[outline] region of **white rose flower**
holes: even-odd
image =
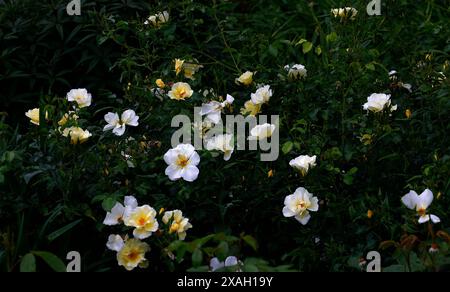
[[[388,95],[380,93],[374,93],[368,97],[368,102],[363,105],[363,109],[369,111],[376,113],[383,111],[385,109],[389,109],[391,112],[397,110],[397,105],[393,106],[391,104],[391,95]]]
[[[136,127],[140,124],[138,122],[139,118],[133,110],[126,110],[126,111],[122,113],[121,117],[116,113],[112,113],[110,112],[103,117],[108,124],[104,127],[103,131],[106,131],[113,130],[113,133],[118,136],[122,136],[125,132],[126,128],[126,126],[132,126]]]
[[[404,205],[408,208],[412,210],[416,210],[419,216],[418,222],[421,224],[425,223],[431,220],[432,222],[436,224],[441,222],[440,218],[432,214],[428,215],[427,212],[428,207],[430,206],[434,198],[431,190],[427,189],[419,196],[415,191],[411,191],[407,194],[401,198]]]
[[[183,178],[185,181],[192,182],[196,180],[199,174],[199,170],[197,166],[200,162],[200,157],[193,146],[189,144],[180,144],[175,148],[170,150],[164,155],[164,159],[168,166],[165,171],[165,173],[169,178],[170,180],[175,181],[181,178]]]
[[[273,94],[273,92],[268,84],[264,86],[260,87],[256,92],[251,94],[251,99],[254,104],[257,105],[263,104],[269,102],[269,101]]]
[[[299,187],[295,192],[295,193],[286,197],[284,202],[285,206],[283,209],[283,215],[286,217],[293,217],[303,225],[306,225],[309,221],[311,217],[310,212],[317,212],[319,208],[318,202],[318,198],[309,193],[305,188]]]
[[[224,160],[227,161],[230,159],[232,154],[234,150],[233,140],[233,136],[230,134],[221,135],[223,134],[216,136],[207,141],[206,149],[210,151],[216,150],[224,153]]]
[[[293,80],[295,80],[305,78],[307,77],[307,71],[304,65],[298,64],[296,64],[292,66],[288,65],[285,66],[285,69],[288,73],[289,78]]]
[[[262,140],[271,137],[276,128],[276,126],[272,124],[266,124],[268,123],[265,124],[256,126],[250,131],[250,135],[249,140]]]
[[[316,156],[311,156],[313,157],[307,156],[300,156],[290,161],[290,166],[296,169],[301,172],[302,175],[305,176],[311,168],[315,167],[316,165]]]
[[[67,100],[70,102],[76,102],[79,108],[82,108],[90,106],[92,101],[92,95],[85,89],[73,89],[67,93]]]

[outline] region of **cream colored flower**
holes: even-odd
[[[152,233],[158,230],[159,225],[156,219],[157,212],[151,207],[147,205],[143,205],[145,206],[138,207],[132,210],[129,215],[124,218],[124,223],[126,226],[135,227],[133,233],[134,237],[140,239],[144,239],[150,237]]]
[[[185,78],[192,79],[190,80],[195,80],[194,74],[195,75],[202,67],[203,69],[203,65],[199,65],[199,64],[185,62],[183,65],[183,70]]]
[[[256,126],[250,131],[250,135],[249,140],[261,140],[266,139],[271,137],[276,128],[276,126],[272,124],[266,124]]]
[[[299,171],[304,176],[307,174],[310,169],[316,166],[316,156],[311,157],[309,156],[300,156],[290,161],[289,165]]]
[[[349,19],[351,20],[355,20],[358,13],[358,10],[354,8],[350,7],[346,7],[344,8],[332,9],[331,11],[332,15],[336,18],[338,17],[342,19],[341,20]]]
[[[169,91],[168,95],[170,99],[179,100],[184,100],[191,97],[192,96],[194,92],[191,88],[189,84],[181,82],[180,82],[173,84],[171,91]]]
[[[161,79],[157,79],[155,83],[160,89],[164,89],[166,86],[163,80]]]
[[[244,108],[241,109],[241,114],[246,115],[254,116],[258,115],[261,111],[261,105],[259,104],[254,104],[251,100],[246,102],[245,101]]]
[[[70,102],[76,102],[79,108],[82,108],[90,106],[92,101],[92,94],[88,93],[86,89],[73,89],[68,93],[67,94],[67,100]]]
[[[265,85],[261,87],[255,91],[257,92],[251,94],[251,101],[256,105],[260,105],[266,103],[268,103],[273,94],[273,92],[269,85]]]
[[[169,211],[165,212],[163,217],[162,220],[164,224],[169,224],[170,222],[169,233],[176,233],[178,236],[178,238],[183,241],[186,237],[186,231],[191,228],[193,227],[188,218],[183,217],[182,211],[178,210],[173,210],[175,211]]]
[[[70,120],[78,120],[79,116],[74,113],[76,112],[72,111],[68,111],[70,112],[64,114],[64,115],[60,120],[58,123],[59,126],[64,126]]]
[[[220,151],[224,153],[224,160],[227,161],[230,159],[232,154],[234,150],[233,137],[231,134],[224,134],[226,135],[220,134],[222,135],[215,136],[207,141],[206,149],[210,151],[217,150],[215,151]]]
[[[391,95],[381,94],[380,94],[375,93],[368,97],[368,102],[363,105],[363,109],[369,111],[376,113],[381,112],[385,109],[389,109],[391,112],[397,110],[397,105],[393,106],[391,104]]]
[[[248,86],[252,84],[253,83],[253,79],[254,73],[249,71],[248,71],[244,73],[241,76],[235,80],[238,85],[243,85]]]
[[[148,25],[151,23],[154,27],[158,28],[169,21],[170,17],[169,13],[166,11],[162,11],[164,12],[160,12],[154,15],[149,16],[147,20],[143,23],[146,25]]]
[[[293,217],[303,225],[306,225],[309,221],[311,217],[309,212],[317,212],[319,208],[318,202],[318,198],[309,193],[306,189],[301,187],[296,190],[295,193],[286,197],[284,202],[285,206],[283,209],[283,215],[286,217]]]
[[[302,79],[307,77],[307,71],[304,65],[298,64],[296,64],[292,66],[288,65],[285,66],[285,69],[288,73],[288,77],[293,80]]]
[[[125,243],[122,249],[117,253],[117,257],[118,265],[123,267],[129,271],[130,271],[142,264],[146,261],[145,254],[151,250],[148,244],[141,241],[137,239],[128,239]]]
[[[25,113],[25,115],[29,118],[31,123],[35,125],[39,125],[40,119],[40,112],[39,108],[35,108],[35,109],[30,110]],[[45,115],[45,119],[48,119],[48,112],[46,112]]]
[[[183,68],[183,67],[185,60],[179,59],[175,59],[175,71],[177,76],[182,72]]]
[[[63,135],[65,137],[69,137],[70,135],[71,140],[71,144],[81,144],[87,141],[92,135],[88,130],[84,130],[79,127],[71,127],[69,128],[64,129],[62,136]]]

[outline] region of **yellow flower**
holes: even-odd
[[[180,74],[183,69],[183,66],[185,61],[180,59],[175,59],[175,70],[177,77]]]
[[[372,210],[368,210],[367,215],[368,219],[371,219],[373,217],[374,213]]]
[[[368,134],[364,134],[360,139],[360,140],[363,144],[367,146],[371,144],[372,144],[372,135]]]
[[[193,63],[184,63],[183,68],[185,78],[192,79],[190,80],[195,80],[194,75],[196,73],[204,66]]]
[[[62,136],[66,137],[70,136],[71,140],[71,144],[81,144],[87,141],[89,137],[93,136],[92,135],[88,130],[84,130],[79,127],[72,127],[64,129]]]
[[[144,239],[150,237],[152,233],[157,231],[159,226],[157,221],[155,217],[157,214],[155,210],[151,207],[147,205],[143,205],[145,206],[135,208],[129,215],[125,217],[124,223],[127,226],[135,227],[135,230],[133,232],[134,237],[140,239]]]
[[[171,99],[180,100],[185,100],[186,98],[190,98],[193,94],[194,93],[189,84],[181,82],[174,84],[168,94]]]
[[[244,105],[244,108],[241,109],[241,114],[246,115],[254,116],[258,115],[261,111],[261,104],[255,104],[250,100],[251,101],[247,101]]]
[[[273,177],[274,173],[275,172],[271,169],[272,170],[269,170],[268,174],[268,178],[269,178]]]
[[[192,224],[190,223],[188,218],[183,217],[182,211],[178,210],[173,210],[175,211],[169,211],[165,212],[162,220],[164,224],[168,224],[170,220],[172,220],[169,229],[169,233],[177,233],[180,240],[184,240],[186,236],[186,231],[191,228],[192,228]]]
[[[253,79],[254,73],[249,71],[247,71],[238,78],[237,77],[236,82],[237,84],[241,84],[247,86],[251,85],[253,83]]]
[[[141,241],[137,239],[130,239],[125,242],[123,247],[117,254],[117,259],[119,266],[122,266],[129,271],[133,270],[135,268],[141,264],[146,262],[145,253],[150,251],[150,248],[148,244]]]
[[[59,126],[64,126],[70,119],[77,120],[79,118],[78,115],[74,114],[74,113],[72,110],[71,112],[64,114],[64,115],[58,123]]]
[[[40,112],[39,108],[35,108],[35,109],[30,110],[25,113],[25,115],[29,118],[31,123],[37,125],[39,125],[40,116]],[[47,120],[48,118],[48,112],[46,112],[45,117]]]
[[[157,79],[156,81],[156,85],[160,88],[162,89],[165,88],[166,85],[165,84],[162,79]]]
[[[407,119],[410,119],[412,116],[412,111],[409,109],[408,108],[405,112],[405,115]]]

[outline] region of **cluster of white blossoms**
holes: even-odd
[[[402,197],[402,201],[405,206],[410,209],[416,211],[419,217],[418,222],[421,224],[431,221],[436,224],[441,222],[440,218],[435,215],[431,214],[427,214],[427,210],[430,206],[433,201],[434,197],[432,191],[427,188],[420,196],[414,191],[411,190],[409,193]]]
[[[355,20],[358,13],[358,10],[352,7],[347,7],[343,8],[339,8],[333,9],[332,8],[331,13],[335,18],[339,17],[342,20],[350,19],[351,20]]]
[[[141,240],[149,238],[154,233],[160,230],[160,226],[156,218],[158,214],[155,209],[148,205],[139,206],[135,197],[131,196],[125,196],[123,204],[118,202],[114,206],[107,214],[103,222],[104,225],[111,226],[123,224],[124,226],[133,228],[133,238],[129,240],[128,236],[123,237],[116,234],[111,234],[108,238],[106,245],[108,249],[117,252],[117,259],[119,266],[124,266],[127,270],[131,270],[139,266],[144,267],[147,261],[144,254],[150,250],[150,246]],[[180,241],[186,239],[186,231],[193,227],[188,218],[185,218],[180,210],[166,211],[161,221],[166,225],[170,225],[168,229],[168,234],[176,233]]]
[[[161,12],[159,12],[156,14],[149,16],[147,20],[144,23],[144,25],[148,25],[150,24],[157,28],[161,27],[164,24],[168,22],[170,17],[169,12],[165,11]]]
[[[287,71],[289,79],[294,80],[303,79],[307,77],[307,71],[304,65],[298,64],[296,64],[292,66],[288,65],[287,65],[283,68]]]
[[[227,95],[226,100],[222,102],[216,101],[212,101],[208,103],[202,105],[200,113],[201,116],[206,116],[206,118],[214,124],[218,124],[221,120],[221,115],[223,111],[227,106],[231,106],[233,103],[235,99],[231,95]]]
[[[105,115],[104,118],[107,123],[108,124],[104,127],[103,131],[108,131],[112,130],[113,133],[118,136],[122,136],[125,132],[126,128],[126,126],[131,126],[135,127],[139,125],[138,120],[140,119],[139,118],[133,110],[127,110],[122,113],[120,117],[117,113],[112,113],[110,112]]]
[[[377,113],[381,112],[385,110],[389,110],[391,112],[395,111],[399,108],[398,107],[397,105],[392,105],[391,99],[391,95],[387,95],[382,93],[374,93],[367,98],[367,102],[363,105],[363,109],[369,111],[376,113]]]

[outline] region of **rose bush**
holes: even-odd
[[[0,78],[2,106],[0,124],[0,269],[6,271],[65,270],[64,259],[68,251],[80,251],[83,271],[133,270],[139,267],[151,271],[206,271],[210,270],[277,271],[364,271],[368,251],[380,251],[384,271],[434,271],[450,269],[449,234],[450,107],[448,24],[449,12],[446,6],[432,2],[384,1],[383,16],[370,17],[364,13],[366,3],[345,7],[343,1],[205,1],[83,1],[81,17],[66,16],[64,0],[49,4],[25,0],[0,3]],[[197,106],[206,120],[194,125],[207,140],[210,128],[226,114],[280,115],[280,123],[264,122],[246,131],[249,140],[265,140],[278,128],[281,153],[276,161],[263,162],[259,151],[239,150],[229,132],[208,141],[209,146],[197,151],[191,144],[171,145],[173,117],[180,114],[193,118]]]

